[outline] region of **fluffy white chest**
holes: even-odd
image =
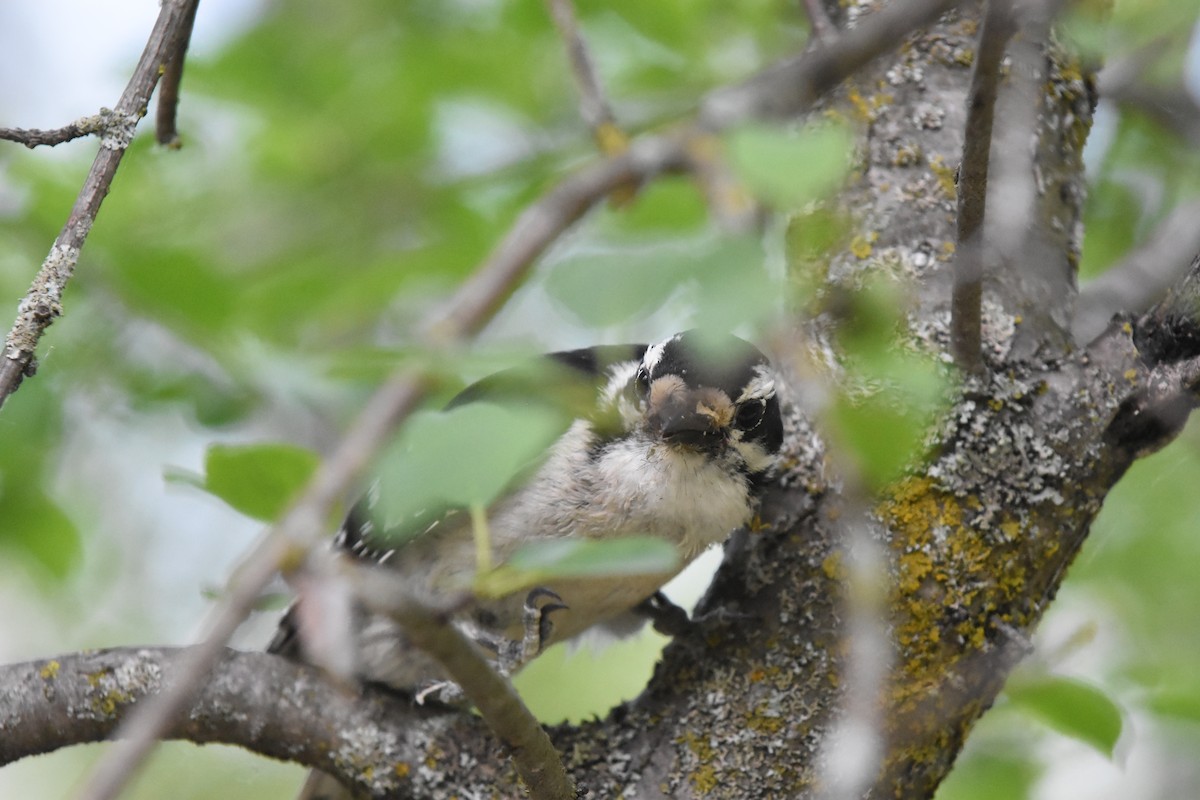
[[[585,424],[577,423],[560,441],[537,476],[494,520],[499,538],[525,539],[532,530],[544,535],[563,535],[593,538],[639,535],[661,538],[677,545],[685,562],[749,521],[751,505],[746,480],[718,460],[699,453],[685,451],[638,436],[629,436],[593,452],[585,445],[591,434]]]

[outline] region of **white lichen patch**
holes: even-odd
[[[1046,388],[1040,379],[1012,372],[966,381],[960,399],[935,436],[934,447],[952,443],[925,471],[943,488],[962,498],[972,497],[976,502],[964,504],[974,516],[969,523],[980,530],[991,530],[998,516],[1020,507],[1028,507],[1049,501],[1060,505],[1063,501],[1063,482],[1071,467],[1063,455],[1071,433],[1068,425],[1043,425],[1031,410],[1035,399]]]

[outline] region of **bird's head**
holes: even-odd
[[[732,461],[739,468],[753,474],[765,471],[773,462],[782,442],[782,423],[774,370],[765,356],[751,344],[733,336],[713,336],[689,330],[647,347],[639,363],[632,364],[617,399],[627,430],[637,429],[668,447]]]

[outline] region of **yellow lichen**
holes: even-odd
[[[840,581],[846,577],[846,572],[842,560],[842,555],[840,551],[834,551],[827,556],[822,562],[822,571],[827,579]]]
[[[850,244],[850,249],[853,254],[861,260],[871,256],[873,243],[878,239],[878,232],[871,232],[865,235],[860,234],[855,236]]]
[[[936,178],[940,187],[949,198],[953,199],[957,197],[956,172],[955,168],[948,165],[942,156],[939,155],[929,159],[930,167]]]
[[[719,783],[715,769],[711,764],[700,767],[691,775],[690,780],[697,791],[701,794],[707,794],[717,787]]]
[[[44,680],[50,680],[56,677],[62,667],[57,660],[50,660],[39,672],[40,677]]]
[[[861,121],[866,122],[871,121],[873,114],[870,106],[857,89],[851,88],[847,94],[847,99]]]
[[[932,567],[932,559],[927,552],[918,550],[901,555],[898,566],[900,574],[897,588],[903,593],[912,594],[919,590],[925,577],[930,574]]]

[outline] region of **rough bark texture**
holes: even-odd
[[[1034,149],[1028,212],[1034,228],[1007,260],[992,263],[984,304],[985,375],[968,379],[938,425],[937,445],[926,464],[886,490],[876,506],[882,545],[890,557],[889,630],[897,650],[883,696],[886,753],[869,797],[928,798],[947,772],[972,725],[992,703],[1085,538],[1104,497],[1136,457],[1160,447],[1176,433],[1193,406],[1200,373],[1200,260],[1169,298],[1141,317],[1117,320],[1085,347],[1069,338],[1084,189],[1080,153],[1090,122],[1092,101],[1088,81],[1068,55],[1032,37],[1022,43],[1027,58],[1012,71],[1041,93],[1026,134]],[[843,575],[837,519],[844,502],[824,481],[822,445],[802,418],[789,417],[789,464],[764,501],[761,526],[735,536],[696,624],[670,644],[645,694],[600,721],[551,731],[573,778],[594,797],[671,798],[815,797],[822,749],[839,712],[844,661],[841,624]],[[957,167],[977,16],[954,13],[842,87],[823,113],[849,119],[862,129],[860,168],[842,200],[857,224],[847,248],[828,266],[828,281],[851,289],[867,275],[884,275],[911,289],[910,332],[928,350],[947,352]],[[387,707],[384,718],[365,712],[357,724],[322,728],[317,746],[303,750],[236,739],[261,752],[356,776],[362,789],[380,797],[521,797],[515,773],[476,717],[460,713],[429,718],[368,691],[362,708]],[[1004,83],[997,119],[1021,112],[1019,79]],[[55,691],[45,664],[32,666],[28,681],[39,691]],[[310,732],[298,723],[270,728],[284,739]],[[292,666],[293,680],[311,679],[310,671]],[[237,682],[227,661],[219,678]],[[20,724],[5,715],[0,730]]]

